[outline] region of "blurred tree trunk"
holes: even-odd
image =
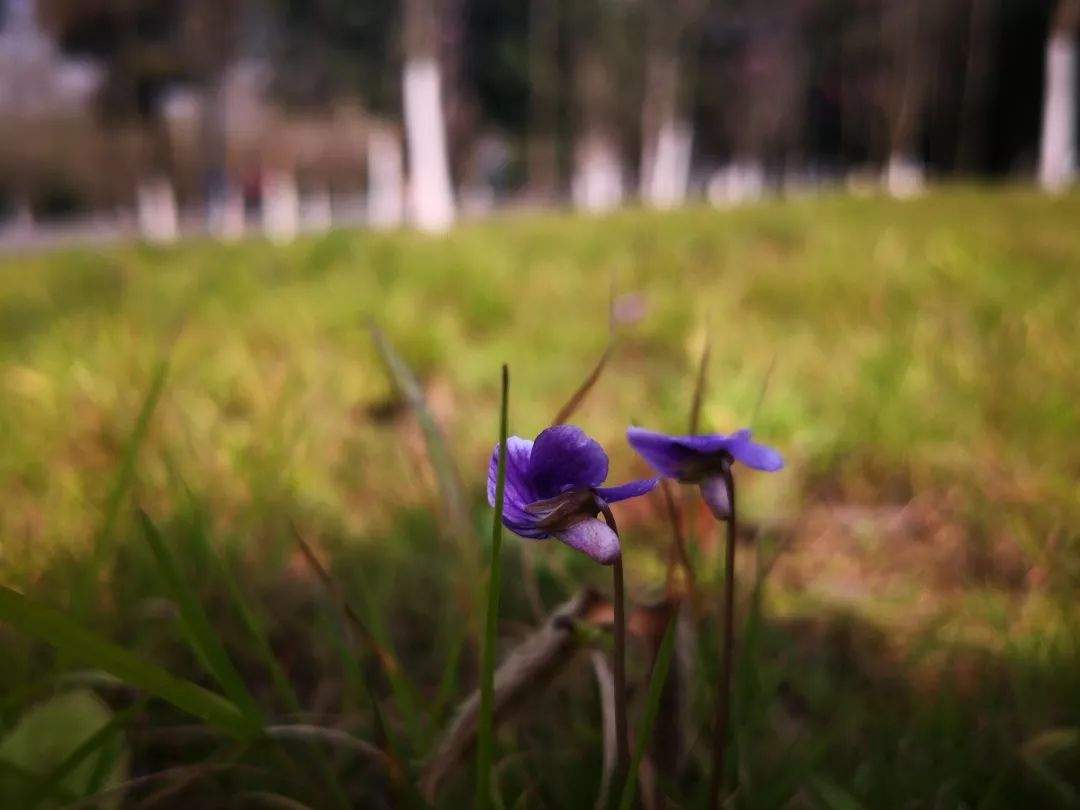
[[[232,187],[232,178],[228,163],[227,108],[224,68],[220,68],[204,82],[204,90],[200,121],[200,140],[206,225],[209,232],[222,238],[235,238],[239,235],[232,207],[236,197]]]
[[[1080,3],[1076,0],[1059,0],[1051,24],[1046,50],[1046,58],[1042,129],[1038,178],[1041,186],[1048,191],[1060,191],[1075,180],[1077,169],[1077,53],[1077,29],[1080,22]]]
[[[675,207],[684,201],[688,184],[693,136],[692,124],[686,113],[686,100],[688,96],[695,41],[690,35],[701,19],[700,0],[648,0],[646,11],[646,51],[645,88],[642,115],[641,198],[649,204],[661,208]]]
[[[226,84],[229,69],[233,62],[237,44],[239,9],[237,0],[190,0],[184,7],[181,42],[185,62],[190,65],[202,91],[202,101],[199,125],[201,177],[206,224],[210,232],[223,238],[236,238],[243,229],[242,210],[238,221],[236,204],[242,205],[229,163],[228,144],[228,101]]]
[[[530,115],[528,145],[528,182],[530,195],[539,201],[552,201],[558,192],[557,126],[559,82],[558,51],[559,39],[559,0],[531,0],[529,23],[529,63]]]
[[[409,192],[413,222],[423,230],[435,232],[446,230],[454,220],[454,206],[449,169],[445,119],[441,91],[441,72],[438,60],[439,7],[436,0],[404,0],[404,39],[405,61],[403,80],[403,103],[409,166]]]
[[[573,193],[574,203],[585,211],[598,212],[610,210],[621,204],[624,194],[624,170],[618,124],[618,92],[626,93],[625,85],[616,90],[614,78],[614,42],[622,33],[613,14],[607,12],[609,5],[601,0],[583,0],[577,4],[574,29],[577,33],[574,56],[576,85],[578,89],[577,140],[575,147]]]
[[[263,167],[261,177],[261,213],[264,232],[271,241],[285,243],[291,241],[298,233],[300,224],[299,193],[294,172],[287,168],[285,162],[277,159],[278,165],[268,165]]]
[[[142,129],[144,136],[144,168],[136,188],[137,221],[141,235],[148,241],[158,243],[167,243],[175,240],[179,234],[179,222],[177,201],[172,176],[172,145],[167,123],[162,113],[160,99],[151,99],[143,116]]]
[[[477,107],[472,85],[466,75],[466,64],[470,46],[467,27],[468,0],[437,0],[437,37],[435,58],[440,70],[440,86],[446,133],[449,174],[451,178],[456,178],[459,190],[471,168],[477,141]]]
[[[371,227],[383,229],[397,227],[402,223],[404,216],[404,176],[400,132],[389,126],[373,126],[367,135],[367,177],[368,181],[367,204],[367,221]]]
[[[888,192],[896,196],[909,196],[920,191],[923,184],[923,168],[917,142],[922,133],[922,121],[927,79],[926,39],[922,30],[923,5],[921,0],[908,0],[887,7],[882,18],[884,33],[892,59],[889,94],[889,151],[885,173],[885,184]]]

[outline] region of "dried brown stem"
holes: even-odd
[[[565,424],[577,410],[599,378],[611,356],[614,346],[614,342],[609,342],[603,353],[595,366],[583,383],[574,393],[563,407],[559,411],[551,424],[555,425]]]
[[[600,599],[593,591],[582,591],[552,613],[544,625],[515,648],[494,673],[494,714],[496,723],[505,718],[513,707],[537,692],[546,681],[571,661],[578,645],[573,622],[586,616]],[[421,777],[421,792],[426,801],[433,802],[441,784],[474,745],[476,740],[480,701],[479,690],[475,690],[460,706],[437,746]]]
[[[597,800],[595,804],[596,810],[605,810],[609,799],[611,780],[616,766],[616,734],[614,677],[604,655],[598,651],[592,651],[591,660],[600,695],[603,736],[603,770]]]

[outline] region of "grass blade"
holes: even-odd
[[[22,634],[49,644],[90,666],[103,670],[130,685],[143,690],[204,721],[237,739],[246,740],[256,735],[258,730],[235,705],[223,697],[191,682],[180,678],[83,628],[66,615],[53,609],[33,602],[10,588],[0,585],[0,619]]]
[[[168,359],[162,359],[156,367],[149,387],[143,399],[132,431],[123,447],[120,463],[115,474],[104,505],[104,518],[92,541],[90,563],[79,565],[72,593],[71,607],[77,613],[86,612],[94,603],[95,575],[107,567],[109,554],[115,547],[114,538],[121,506],[134,480],[138,453],[147,435],[152,417],[159,403],[168,374]]]
[[[401,806],[426,807],[409,775],[407,762],[399,755],[402,748],[393,731],[386,721],[376,696],[363,673],[359,662],[353,654],[352,647],[355,642],[349,628],[359,633],[365,643],[374,653],[387,680],[392,684],[395,678],[401,678],[403,684],[407,684],[399,664],[389,651],[382,647],[371,633],[359,615],[344,598],[340,588],[319,560],[296,526],[291,524],[292,532],[308,564],[317,575],[338,614],[344,621],[338,622],[342,637],[339,650],[348,672],[363,692],[372,710],[376,739],[385,752],[389,774]]]
[[[196,592],[185,580],[177,563],[153,521],[140,509],[139,518],[167,587],[180,609],[182,631],[190,647],[209,674],[214,677],[230,699],[239,706],[253,726],[261,729],[265,722],[260,708],[233,664],[220,638],[202,607]],[[216,556],[201,528],[197,527],[194,532],[194,549],[205,566],[213,565]],[[305,776],[279,746],[275,746],[270,753],[284,771],[297,779]],[[327,788],[335,792],[333,797],[338,807],[348,807],[348,802],[335,779],[324,778]]]
[[[691,405],[689,424],[689,434],[693,435],[698,433],[700,426],[700,416],[707,383],[707,377],[708,365],[711,353],[711,346],[706,336],[699,364]]]
[[[239,707],[254,727],[262,725],[261,711],[233,664],[191,586],[185,582],[178,566],[156,526],[146,513],[140,510],[138,514],[146,538],[151,548],[167,587],[180,609],[182,631],[192,650],[210,675],[214,677],[232,702]]]
[[[450,637],[446,659],[440,681],[432,703],[431,718],[433,725],[439,725],[453,695],[457,692],[458,680],[458,673],[461,657],[467,637],[459,622],[456,630],[452,628],[448,630]]]
[[[393,692],[398,709],[405,715],[407,724],[411,727],[419,727],[418,706],[421,702],[417,689],[409,680],[400,664],[389,648],[382,644],[350,602],[346,600],[341,588],[318,558],[297,527],[292,525],[293,534],[306,560],[353,630],[360,636],[360,640],[373,652]]]
[[[394,384],[416,416],[424,436],[428,454],[437,476],[452,530],[459,543],[469,554],[473,554],[475,531],[470,518],[458,472],[444,436],[428,406],[421,386],[414,373],[378,327],[371,325],[370,329],[375,346]]]
[[[105,504],[105,516],[101,527],[95,538],[94,547],[95,559],[100,563],[114,533],[121,503],[133,480],[138,452],[147,434],[151,418],[160,400],[168,373],[168,359],[159,362],[148,390],[140,408],[133,430],[124,447],[121,461]]]
[[[565,424],[577,410],[588,394],[597,382],[606,366],[614,350],[614,342],[609,342],[599,360],[583,383],[557,413],[552,423],[554,425]]]
[[[770,361],[765,374],[750,418],[747,424],[751,428],[757,419],[765,399],[777,360],[777,355],[774,353]]]
[[[253,641],[256,654],[268,672],[275,690],[288,709],[298,714],[302,712],[302,705],[290,679],[282,667],[271,646],[265,626],[250,605],[234,572],[235,565],[228,563],[214,552],[206,542],[209,560],[225,583],[232,603],[246,631]],[[348,797],[335,771],[314,746],[309,746],[308,759],[321,778],[336,805],[343,808],[349,807]],[[205,544],[205,534],[200,531],[199,535]],[[273,738],[272,730],[267,729],[267,735]]]
[[[643,716],[638,728],[638,732],[630,769],[622,790],[619,806],[619,810],[631,810],[636,792],[638,770],[645,751],[650,741],[670,663],[674,646],[677,613],[673,611],[669,617],[667,627],[659,649],[650,680]]]
[[[500,591],[502,523],[505,489],[508,424],[508,367],[504,364],[502,368],[502,383],[498,469],[492,532],[491,561],[488,588],[487,610],[481,668],[479,722],[477,740],[477,774],[474,807],[484,810],[491,804],[491,772],[493,748],[493,727],[495,651]]]
[[[264,624],[249,603],[237,578],[234,573],[235,565],[215,556],[213,560],[218,570],[219,575],[224,581],[234,607],[245,630],[252,640],[256,654],[268,672],[275,690],[289,712],[300,713],[303,709],[292,683],[273,650]]]

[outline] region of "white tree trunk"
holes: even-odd
[[[304,231],[310,233],[327,233],[333,226],[333,204],[329,187],[323,186],[311,192],[301,204],[301,218]]]
[[[388,129],[375,128],[370,132],[367,142],[367,220],[370,227],[382,229],[400,226],[404,215],[404,177],[402,147],[397,133]]]
[[[281,243],[290,241],[296,236],[299,225],[299,196],[295,179],[291,172],[279,169],[265,169],[261,179],[262,196],[262,220],[264,233],[270,240]]]
[[[140,180],[136,193],[137,221],[140,234],[147,242],[164,243],[175,241],[178,236],[178,217],[176,200],[172,185],[168,178],[162,175],[157,175]]]
[[[425,56],[407,59],[403,77],[403,101],[409,161],[409,188],[412,220],[419,229],[431,232],[446,231],[454,221],[454,209],[447,153],[446,134],[440,87],[440,70],[434,57]]]
[[[713,174],[708,181],[706,192],[708,200],[716,207],[729,207],[761,199],[765,191],[766,179],[764,167],[759,160],[741,160],[727,165]]]
[[[1077,40],[1070,30],[1057,30],[1050,36],[1046,51],[1045,84],[1039,170],[1038,176],[1040,185],[1047,191],[1056,192],[1062,190],[1075,180],[1077,169],[1076,143],[1077,91],[1076,81],[1077,69]]]
[[[572,190],[575,204],[584,211],[596,213],[612,210],[622,202],[624,192],[623,181],[623,169],[615,145],[607,138],[595,133],[586,137],[578,147],[577,164]]]
[[[657,208],[668,209],[682,204],[685,200],[689,178],[693,130],[688,122],[668,118],[661,123],[654,144],[643,157],[642,182],[642,196],[647,203]]]
[[[239,189],[232,183],[228,183],[222,194],[210,202],[207,219],[210,233],[217,238],[229,242],[238,240],[243,236],[246,224],[245,219],[245,206],[243,196]]]
[[[907,199],[917,196],[925,190],[925,171],[923,165],[915,158],[899,152],[893,152],[890,156],[884,174],[884,183],[886,191],[889,195],[899,199]]]

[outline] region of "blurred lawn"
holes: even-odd
[[[815,494],[865,503],[900,502],[926,491],[960,490],[981,533],[1018,532],[1025,543],[1065,540],[1080,518],[1080,317],[1080,196],[1052,200],[1021,192],[956,190],[909,203],[839,197],[768,204],[726,214],[702,209],[662,216],[633,212],[597,221],[555,217],[500,221],[461,229],[448,239],[341,233],[280,248],[255,241],[232,247],[196,243],[175,249],[132,248],[4,259],[0,267],[0,566],[9,578],[37,571],[53,551],[86,543],[158,359],[172,354],[168,387],[138,461],[138,490],[142,501],[165,510],[174,504],[177,480],[212,497],[212,513],[240,533],[260,530],[270,505],[361,535],[377,530],[402,506],[424,501],[415,445],[376,417],[388,409],[392,390],[372,348],[364,320],[374,318],[418,372],[461,460],[466,486],[479,495],[495,422],[498,364],[506,359],[512,370],[512,431],[533,435],[581,380],[604,347],[610,289],[641,294],[647,311],[640,323],[624,328],[620,349],[577,421],[610,444],[614,477],[629,476],[635,463],[620,434],[631,420],[664,429],[682,429],[705,323],[713,344],[712,379],[703,419],[714,429],[728,430],[748,423],[772,360],[776,365],[754,428],[791,460],[788,475],[750,479],[752,509],[757,516],[791,517]]]
[[[435,594],[452,600],[449,571],[458,563],[437,543],[439,498],[420,434],[400,406],[365,325],[374,319],[418,373],[457,458],[478,525],[487,520],[481,495],[496,424],[499,363],[511,364],[511,432],[532,436],[546,425],[604,350],[612,288],[644,305],[641,320],[623,325],[615,356],[575,421],[606,443],[612,455],[612,480],[643,472],[621,435],[631,421],[670,431],[684,429],[697,359],[707,333],[713,354],[703,424],[723,432],[748,424],[790,460],[784,475],[743,475],[742,501],[752,521],[806,535],[824,505],[861,509],[851,542],[878,556],[874,577],[897,556],[909,577],[853,599],[839,586],[814,591],[814,575],[829,568],[831,545],[799,567],[799,543],[772,599],[775,618],[796,622],[811,612],[840,618],[821,631],[784,630],[834,649],[800,688],[847,745],[818,742],[800,776],[826,806],[841,806],[845,796],[970,800],[1022,735],[1076,723],[1078,672],[1058,670],[1050,687],[1043,676],[1077,651],[1080,635],[1068,609],[1080,572],[1080,195],[1049,199],[1023,191],[956,188],[909,202],[840,196],[769,203],[729,212],[698,209],[662,215],[633,211],[598,220],[556,216],[498,219],[436,240],[407,234],[337,233],[280,247],[253,240],[234,246],[193,243],[170,249],[134,247],[0,259],[0,578],[51,604],[77,606],[70,579],[101,532],[121,456],[160,360],[170,358],[166,385],[134,464],[131,491],[108,531],[110,548],[137,542],[130,501],[140,504],[180,536],[193,521],[236,550],[269,592],[290,577],[293,549],[284,527],[289,518],[322,540],[422,681],[438,677],[433,650],[452,615],[438,615],[439,631],[417,630],[433,614]],[[971,611],[980,621],[950,630],[944,657],[964,643],[1014,662],[999,728],[977,746],[961,747],[978,722],[936,691],[931,711],[903,714],[918,686],[904,675],[904,699],[874,691],[844,668],[849,612],[868,627],[899,627],[924,602],[923,588],[951,591],[948,607],[919,613],[922,620],[947,623]],[[124,556],[112,585],[112,558],[97,572],[108,598],[94,608],[112,631],[133,638],[155,584]],[[913,503],[930,516],[922,538],[953,538],[958,556],[910,556],[903,542],[875,546],[886,530],[872,517]],[[664,527],[654,505],[627,514],[636,593],[657,594],[664,573],[656,555],[641,553]],[[765,633],[758,642],[773,667],[743,682],[743,707],[758,693],[767,703],[804,664],[798,649]],[[540,577],[551,605],[572,579],[596,572],[548,547]],[[897,740],[963,748],[907,751],[906,768],[924,771],[925,785],[896,781]],[[506,611],[524,622],[528,616],[512,573]],[[551,792],[557,805],[587,781],[587,769]],[[957,689],[976,701],[1005,699],[982,679],[967,692]],[[1042,775],[1051,797],[1078,796],[1058,776]],[[890,690],[909,663],[882,654]],[[28,661],[3,677],[9,686],[36,671]],[[759,762],[763,774],[782,765],[771,748]],[[954,772],[965,774],[950,792],[934,793]],[[139,642],[159,652],[169,644],[156,636]],[[879,751],[864,736],[877,721]],[[748,712],[741,726],[749,736],[758,722]],[[790,780],[771,785],[785,801]]]

